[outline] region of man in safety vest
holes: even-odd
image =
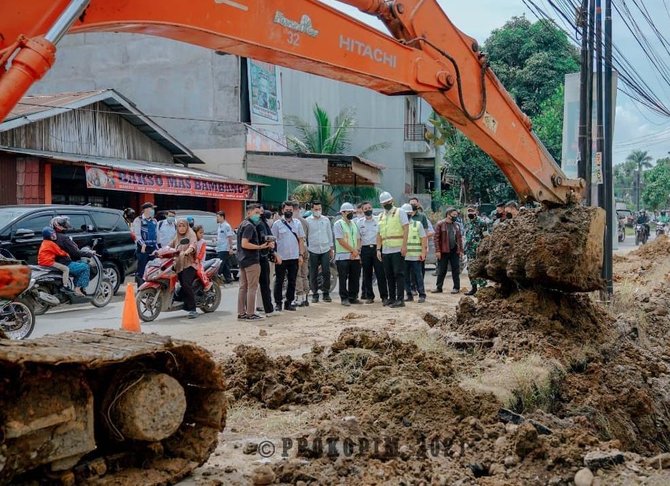
[[[391,307],[404,307],[403,297],[405,286],[405,265],[404,258],[407,251],[407,243],[409,227],[408,217],[405,212],[394,206],[391,194],[383,191],[380,195],[380,201],[384,210],[379,219],[379,232],[377,238],[377,256],[383,263],[389,294],[389,299],[387,303]]]
[[[415,210],[411,204],[404,204],[401,208],[408,216],[409,222],[409,226],[407,242],[407,249],[405,257],[405,289],[407,296],[406,301],[414,301],[411,282],[413,277],[418,295],[418,302],[421,303],[425,302],[426,296],[422,266],[427,254],[428,247],[426,230],[420,220],[414,220],[413,217]]]
[[[345,203],[341,206],[340,211],[342,218],[335,222],[333,231],[335,240],[336,255],[335,257],[339,280],[339,292],[342,305],[347,306],[361,303],[358,297],[361,268],[360,252],[361,244],[360,236],[358,226],[353,220],[355,208],[351,203]]]

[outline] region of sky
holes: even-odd
[[[632,149],[647,150],[654,159],[666,156],[670,150],[670,118],[657,116],[619,92],[617,98],[613,155],[615,164],[623,162]],[[535,21],[537,17],[519,0],[438,0],[444,11],[459,29],[478,40],[481,46],[494,28],[501,27],[510,17],[524,15],[531,21]],[[659,80],[632,36],[615,12],[613,19],[613,32],[614,42],[653,88],[658,92],[667,105],[670,105],[670,87]],[[670,32],[670,14],[665,6],[666,0],[642,0],[661,32]],[[378,20],[336,0],[320,0],[383,31],[385,27]],[[541,0],[546,12],[553,14],[546,1]],[[649,39],[653,40],[652,33],[648,29],[645,33]],[[655,45],[659,52],[664,52],[658,41]],[[631,0],[627,0],[632,9]],[[670,64],[670,59],[665,60]]]

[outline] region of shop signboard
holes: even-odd
[[[256,200],[255,192],[256,186],[243,184],[209,180],[202,178],[161,174],[113,168],[100,167],[85,165],[87,188],[96,189],[174,195],[191,196],[209,198],[240,200]]]

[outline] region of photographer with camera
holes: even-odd
[[[270,284],[274,265],[278,259],[281,264],[281,259],[276,253],[275,248],[267,248],[260,251],[259,257],[260,261],[260,275],[257,301],[262,303],[262,307],[266,317],[270,317],[278,314],[273,310],[272,296]],[[264,209],[261,214],[261,218],[256,227],[259,241],[264,243],[267,242],[276,242],[276,238],[272,235],[270,223],[272,220],[272,212]]]

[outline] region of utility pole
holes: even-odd
[[[586,91],[587,95],[586,104],[586,145],[585,176],[587,190],[586,199],[586,203],[589,207],[592,203],[592,165],[593,159],[592,155],[593,151],[593,84],[594,80],[593,71],[594,41],[595,0],[589,0],[589,6],[588,15],[586,20],[588,28],[588,32],[587,61],[585,69],[587,70],[587,80]]]
[[[587,72],[588,54],[588,22],[587,18],[588,12],[588,0],[582,0],[582,3],[579,16],[579,20],[581,23],[581,46],[580,79],[580,108],[579,123],[578,142],[579,150],[578,177],[586,180],[586,175],[587,145],[586,141],[587,111],[586,106],[588,70]]]
[[[603,163],[603,149],[604,145],[603,134],[603,52],[602,25],[602,7],[601,0],[596,0],[596,15],[595,19],[596,23],[595,29],[596,45],[596,82],[597,86],[596,91],[597,118],[596,141],[596,160],[600,162],[600,172],[602,179],[598,185],[598,206],[605,209],[605,185]]]
[[[613,120],[613,82],[612,77],[613,73],[612,60],[612,0],[606,0],[605,23],[605,82],[604,105],[605,110],[604,131],[605,138],[603,164],[606,219],[606,232],[604,254],[604,275],[607,287],[607,292],[611,299],[613,293],[612,266],[613,241],[614,233],[613,195],[612,172]]]

